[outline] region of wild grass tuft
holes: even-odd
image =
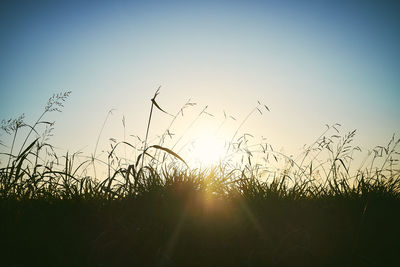
[[[183,111],[197,104],[189,100],[176,114],[157,142],[152,142],[148,139],[154,108],[168,114],[156,101],[159,89],[151,100],[151,107],[144,140],[138,137],[138,144],[112,139],[105,159],[97,156],[98,139],[93,155],[84,157],[79,153],[58,155],[49,142],[54,124],[45,120],[46,113],[60,112],[70,92],[55,94],[49,100],[43,112],[32,125],[27,124],[23,115],[17,118],[1,121],[1,130],[12,137],[10,146],[2,145],[0,176],[0,211],[2,216],[0,235],[2,239],[0,265],[9,266],[125,266],[129,265],[184,266],[192,265],[227,266],[391,266],[396,262],[399,248],[400,172],[398,165],[400,140],[393,136],[386,146],[378,146],[371,151],[358,169],[353,169],[354,155],[362,149],[352,145],[356,130],[340,135],[337,124],[331,125],[296,157],[288,156],[276,150],[267,142],[251,143],[254,138],[250,133],[239,134],[245,122],[255,113],[263,113],[262,109],[269,111],[267,106],[259,102],[238,126],[226,148],[225,160],[207,168],[191,168],[182,156],[175,149],[183,137],[173,137],[172,126]],[[21,128],[27,128],[28,132],[17,150],[16,140]],[[106,166],[106,177],[97,177],[96,165]],[[193,127],[201,116],[208,115],[205,107],[186,129]],[[174,145],[166,147],[166,138],[176,138]],[[124,157],[118,154],[120,146],[124,147]],[[135,157],[127,158],[127,151],[131,150]]]

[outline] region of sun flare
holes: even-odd
[[[211,134],[203,134],[196,139],[192,144],[192,149],[190,152],[190,157],[192,162],[196,164],[200,164],[200,166],[207,166],[214,165],[218,164],[220,160],[222,160],[226,152],[223,139]]]

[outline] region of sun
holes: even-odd
[[[190,152],[190,157],[192,162],[203,167],[207,167],[218,164],[224,158],[226,151],[224,144],[224,140],[210,133],[206,133],[201,135],[196,138],[192,144],[192,148]]]

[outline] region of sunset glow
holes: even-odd
[[[400,230],[400,0],[302,0],[205,0],[193,1],[171,0],[0,0],[0,219],[0,266],[238,266],[310,266],[399,266]]]
[[[188,154],[189,158],[189,161],[196,165],[199,165],[203,167],[207,167],[213,165],[218,165],[219,161],[223,159],[224,155],[225,155],[226,149],[224,145],[224,140],[218,138],[214,135],[208,133],[198,137],[192,144],[192,148]]]

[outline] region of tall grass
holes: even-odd
[[[196,105],[189,100],[175,116],[171,115],[171,122],[158,141],[152,144],[148,139],[154,109],[167,113],[156,101],[159,89],[151,100],[151,107],[144,140],[140,139],[139,145],[113,139],[105,160],[97,157],[97,141],[94,153],[83,160],[79,153],[57,155],[49,140],[54,124],[44,119],[49,112],[60,111],[70,92],[57,94],[51,97],[39,119],[31,125],[25,123],[24,116],[2,121],[1,129],[12,137],[11,145],[2,152],[2,165],[0,169],[0,209],[5,219],[1,233],[7,242],[0,247],[4,264],[28,266],[31,259],[34,264],[76,266],[123,266],[134,264],[169,266],[197,265],[284,266],[292,265],[313,266],[348,266],[361,265],[382,266],[392,264],[400,244],[396,241],[400,236],[396,223],[400,222],[398,214],[400,199],[400,171],[398,164],[400,139],[392,138],[385,147],[376,147],[367,156],[359,169],[351,170],[354,153],[361,149],[352,145],[356,130],[340,136],[337,124],[331,125],[297,157],[292,157],[275,150],[267,143],[250,143],[251,134],[238,135],[245,122],[255,113],[270,109],[259,102],[238,126],[226,148],[226,160],[205,169],[191,168],[175,150],[182,137],[178,137],[172,147],[165,147],[165,139],[172,136],[172,126],[185,109]],[[88,169],[95,168],[97,163],[107,167],[107,177],[90,176]],[[130,160],[117,154],[120,145],[135,152],[137,156]],[[29,129],[18,150],[15,141],[22,128]],[[206,113],[206,106],[189,125],[188,130]],[[45,252],[34,246],[35,242],[44,247]],[[25,235],[30,235],[35,241],[26,241]],[[54,248],[46,242],[56,242]],[[43,132],[39,133],[40,126],[45,126]],[[42,215],[49,221],[40,220]]]
[[[140,148],[128,142],[112,140],[106,161],[95,157],[99,140],[97,140],[95,151],[88,159],[77,163],[78,153],[60,156],[55,153],[52,145],[48,142],[54,123],[44,120],[45,114],[56,111],[60,112],[70,92],[53,95],[49,100],[43,112],[33,125],[25,124],[23,115],[16,119],[2,120],[1,129],[12,137],[12,142],[8,152],[1,153],[7,164],[0,168],[1,185],[0,196],[4,198],[35,198],[62,194],[63,198],[94,195],[115,198],[137,193],[139,184],[146,181],[156,173],[162,185],[170,171],[194,174],[209,173],[217,180],[229,172],[228,179],[223,179],[226,186],[230,188],[238,187],[245,181],[262,184],[263,186],[285,188],[286,191],[295,190],[299,196],[315,196],[331,194],[365,193],[366,188],[385,190],[397,195],[399,187],[398,148],[400,141],[393,136],[386,147],[379,146],[370,151],[360,168],[355,171],[350,171],[354,152],[362,150],[358,147],[353,147],[352,142],[356,134],[355,130],[340,137],[337,123],[329,127],[309,146],[295,158],[274,150],[269,143],[250,144],[249,140],[253,135],[245,133],[237,138],[239,131],[252,114],[257,111],[262,114],[261,107],[269,111],[268,107],[260,102],[245,118],[237,128],[226,148],[225,160],[213,167],[203,170],[190,168],[182,157],[173,151],[181,137],[178,137],[171,149],[163,146],[166,136],[171,134],[172,125],[185,108],[196,104],[188,101],[172,119],[171,123],[160,138],[158,144],[148,144],[148,136],[154,107],[167,114],[156,101],[159,92],[158,88],[151,102],[151,109],[146,130],[146,135]],[[91,165],[95,168],[95,163],[106,165],[108,177],[92,177],[84,174]],[[127,159],[116,154],[118,146],[123,146],[138,153],[136,159]],[[20,129],[25,127],[29,130],[20,147],[15,154],[15,141]],[[191,128],[201,115],[206,113],[206,106],[187,128]],[[47,126],[41,136],[37,128],[41,125]],[[282,163],[280,168],[271,168],[274,162]]]

